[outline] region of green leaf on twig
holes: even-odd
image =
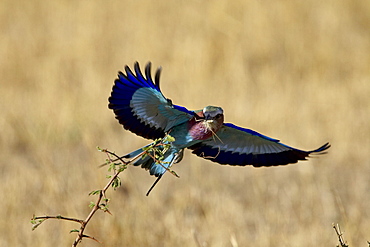
[[[91,196],[89,195],[95,195],[100,194],[101,190],[94,190],[96,191],[92,191],[87,195]]]
[[[112,182],[112,186],[114,189],[115,190],[119,187],[121,186],[121,181],[119,177],[117,176]]]
[[[34,231],[41,223],[45,221],[45,219],[36,220],[32,219],[31,221],[32,227],[32,231]]]
[[[170,143],[175,141],[175,138],[168,134],[168,136],[167,134],[164,138],[163,137],[164,141],[170,142]]]

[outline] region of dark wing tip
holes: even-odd
[[[140,66],[138,61],[137,60],[134,64],[134,69],[136,70],[140,70]],[[127,68],[127,65],[126,66]]]
[[[152,79],[151,72],[151,62],[148,62],[145,68],[145,73],[147,81],[148,80],[152,80],[151,77]]]
[[[159,90],[160,88],[160,76],[162,69],[162,67],[158,67],[158,68],[155,75],[155,85],[156,85]]]
[[[124,70],[125,68],[126,75],[133,75],[133,73],[129,66],[127,65],[125,65]],[[125,76],[122,72],[120,73],[124,76]],[[136,67],[136,62],[138,66],[138,64],[136,61],[135,65]]]
[[[318,154],[324,154],[328,153],[323,151],[325,151],[331,147],[330,143],[328,142],[326,143],[320,147],[314,150],[308,152],[311,154],[311,153]]]

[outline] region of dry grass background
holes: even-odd
[[[1,102],[0,137],[2,206],[0,212],[0,246],[69,246],[75,238],[68,230],[78,227],[72,223],[53,221],[46,222],[33,233],[29,221],[32,215],[59,214],[83,218],[89,213],[88,203],[96,198],[88,198],[88,192],[102,187],[107,182],[105,169],[96,168],[106,157],[96,150],[96,145],[123,154],[149,142],[122,129],[106,105],[117,72],[126,64],[153,62],[153,67],[162,66],[162,91],[175,102],[191,109],[199,109],[210,104],[222,106],[226,114],[226,121],[251,128],[299,148],[312,149],[329,140],[332,145],[329,154],[294,165],[275,168],[264,168],[220,166],[187,153],[181,164],[174,167],[181,179],[166,175],[148,198],[144,195],[154,180],[141,168],[131,167],[122,175],[123,187],[109,194],[113,216],[98,213],[85,233],[98,237],[102,245],[86,239],[81,246],[335,246],[337,240],[331,224],[340,223],[350,246],[365,246],[370,237],[370,160],[370,105],[370,2],[364,0],[254,1],[165,1],[16,1],[4,0],[0,12],[0,25],[2,34],[0,40]]]

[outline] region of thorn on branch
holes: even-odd
[[[101,242],[95,238],[91,236],[86,235],[82,235],[82,237],[90,239],[95,241],[101,244]]]

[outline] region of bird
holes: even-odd
[[[297,149],[282,143],[278,140],[264,135],[252,130],[229,123],[224,123],[224,112],[222,108],[217,106],[207,106],[199,110],[189,110],[183,106],[177,105],[163,95],[160,88],[160,82],[161,66],[156,70],[154,82],[151,73],[151,62],[146,63],[144,74],[141,70],[138,61],[134,65],[134,72],[126,65],[123,72],[119,71],[114,83],[109,100],[108,108],[114,111],[115,117],[124,128],[142,137],[153,140],[162,140],[161,145],[156,145],[162,154],[162,159],[156,159],[154,152],[133,161],[133,166],[140,166],[150,171],[148,172],[158,178],[148,192],[147,195],[163,175],[174,163],[178,163],[183,159],[184,149],[190,149],[193,154],[221,165],[267,167],[285,165],[305,160],[312,154],[323,154],[331,146],[328,142],[316,149],[309,151]],[[123,158],[133,158],[144,153],[159,141],[155,141],[149,144],[121,157]]]

